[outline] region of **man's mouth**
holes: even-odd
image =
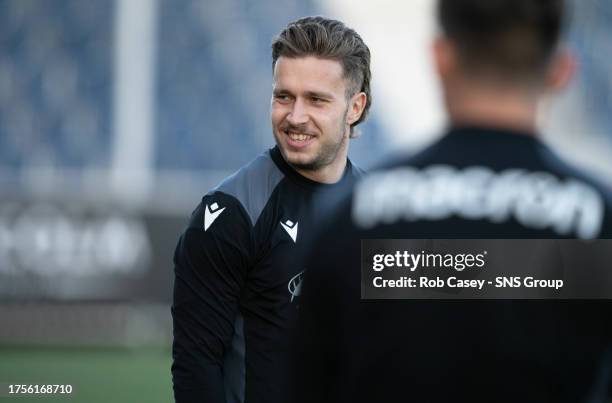
[[[289,129],[284,129],[283,132],[288,136],[290,145],[297,146],[301,145],[305,145],[315,138],[316,137],[312,135],[299,132],[290,131]]]

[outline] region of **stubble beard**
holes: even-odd
[[[308,162],[296,162],[290,161],[285,158],[292,167],[299,170],[310,171],[317,171],[326,166],[334,162],[343,145],[349,139],[345,137],[345,131],[344,122],[346,121],[346,117],[348,113],[348,106],[344,112],[338,129],[341,134],[340,141],[329,144],[323,144],[315,156]],[[279,144],[277,140],[277,145],[282,148]]]

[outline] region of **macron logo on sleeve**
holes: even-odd
[[[206,231],[225,209],[225,207],[221,208],[219,206],[216,202],[209,206],[207,204],[205,208],[204,221],[204,231]]]
[[[281,222],[280,223],[283,228],[289,235],[295,243],[297,238],[298,224],[298,222],[294,223],[290,220],[287,220],[285,223]]]

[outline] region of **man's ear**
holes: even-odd
[[[575,56],[567,49],[562,49],[554,56],[547,70],[545,83],[548,90],[557,91],[564,89],[569,83],[575,74],[577,69],[577,62]]]
[[[434,39],[432,46],[432,50],[435,68],[440,79],[444,80],[453,74],[458,67],[458,55],[455,47],[451,41],[442,36],[439,36]]]
[[[367,100],[367,96],[364,92],[360,92],[353,95],[349,101],[349,109],[347,115],[347,124],[351,125],[359,120],[363,113],[366,106]]]

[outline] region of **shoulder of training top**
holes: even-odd
[[[232,196],[239,201],[249,216],[252,225],[256,225],[255,224],[275,188],[279,183],[283,179],[284,175],[271,158],[269,150],[267,151],[251,162],[243,167],[220,183],[219,185],[210,191],[207,195],[212,195],[219,192]]]

